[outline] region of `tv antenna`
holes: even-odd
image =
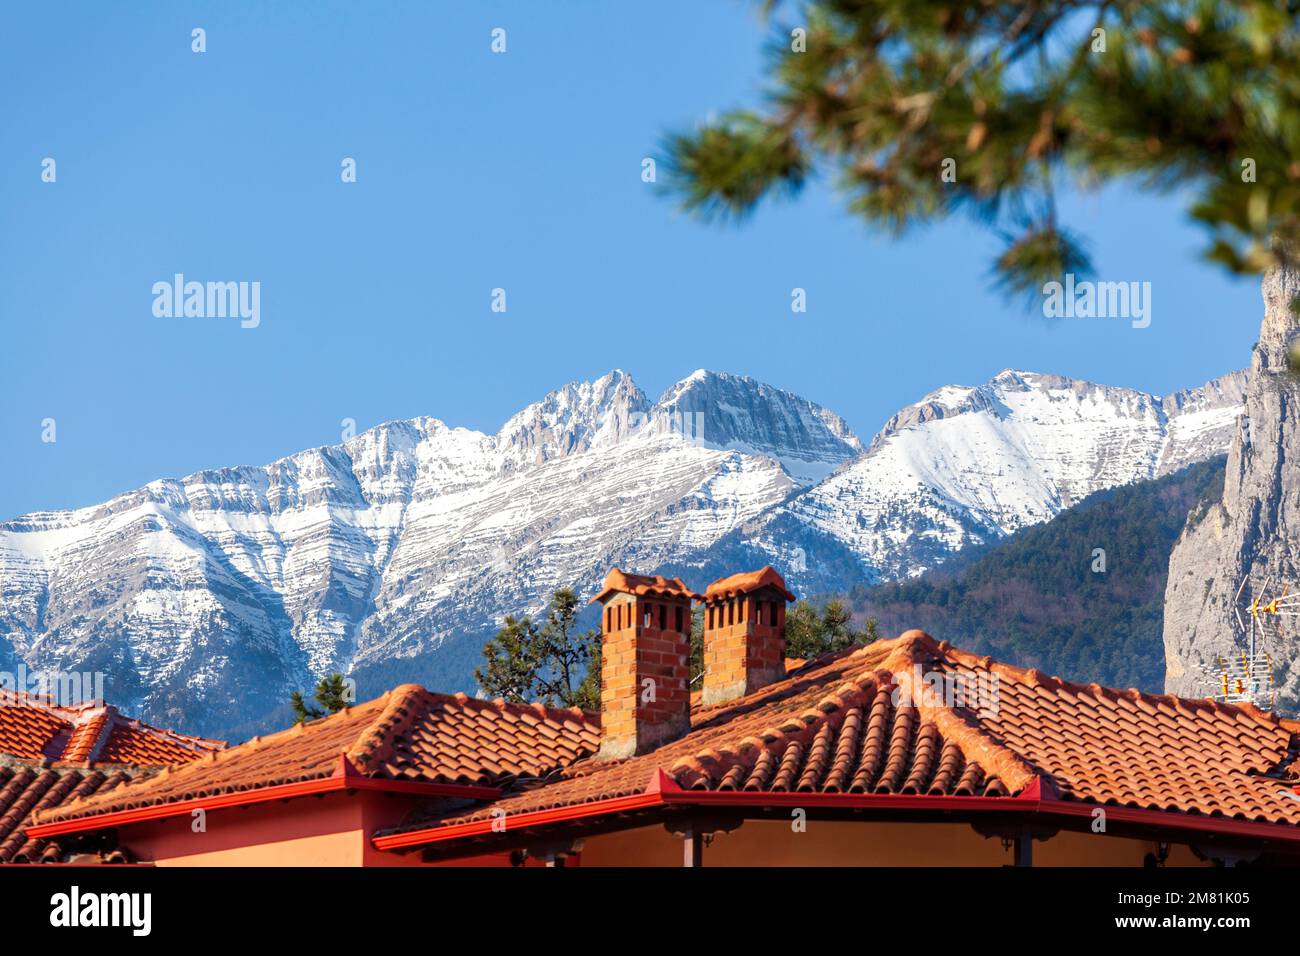
[[[1268,575],[1258,592],[1252,585],[1247,596],[1250,574],[1246,573],[1234,595],[1234,611],[1246,647],[1232,658],[1221,656],[1217,659],[1218,668],[1212,672],[1216,688],[1215,698],[1228,703],[1249,703],[1271,710],[1276,707],[1276,689],[1273,672],[1273,660],[1266,647],[1270,627],[1276,630],[1284,617],[1300,617],[1300,593],[1292,594],[1285,585],[1279,595],[1271,590],[1273,575]]]

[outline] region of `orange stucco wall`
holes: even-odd
[[[120,839],[141,861],[159,865],[320,866],[405,865],[420,863],[418,854],[406,857],[375,853],[368,838],[377,829],[395,824],[412,808],[410,798],[371,793],[299,798],[289,801],[216,811],[206,814],[206,830],[196,832],[194,818],[188,816],[132,826],[121,830]]]

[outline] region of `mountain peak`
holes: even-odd
[[[1007,368],[1000,372],[983,385],[978,387],[998,391],[1027,391],[1048,388],[1068,388],[1079,386],[1086,388],[1100,387],[1092,383],[1073,379],[1065,376],[1022,369]]]
[[[505,454],[507,465],[524,467],[571,455],[604,444],[620,441],[631,433],[650,406],[646,396],[627,373],[616,368],[594,381],[571,382],[553,391],[510,418],[496,435],[497,448]]]
[[[728,372],[698,369],[663,392],[652,413],[687,423],[689,434],[710,447],[765,455],[778,459],[792,476],[803,483],[819,480],[840,465],[860,455],[862,445],[844,420],[832,412],[793,393],[766,384],[749,377]]]
[[[990,380],[990,384],[996,383],[1009,382],[1020,384],[1035,380],[1041,377],[1039,373],[1021,369],[1006,368],[1001,371]]]
[[[672,403],[678,395],[703,388],[716,387],[726,387],[726,383],[734,383],[737,387],[752,386],[763,388],[769,388],[747,376],[702,368],[698,368],[688,375],[669,386],[660,396],[656,405],[666,405]]]
[[[1197,409],[1209,414],[1204,422],[1189,420],[1178,426],[1182,432],[1201,427],[1211,430],[1210,443],[1221,442],[1219,431],[1242,401],[1245,373],[1233,372],[1207,383],[1163,397],[1136,389],[1102,384],[1057,374],[1007,368],[978,386],[948,385],[934,390],[892,416],[874,437],[867,451],[872,453],[898,433],[938,420],[967,415],[984,415],[991,421],[1054,422],[1060,429],[1112,428],[1117,421],[1148,419],[1152,428],[1165,428],[1174,419]]]

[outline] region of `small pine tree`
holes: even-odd
[[[308,704],[301,691],[292,691],[290,702],[295,715],[295,723],[301,724],[342,710],[353,703],[354,693],[352,684],[341,673],[334,673],[319,681],[314,692],[314,698],[319,707],[314,707]]]
[[[852,614],[841,599],[832,599],[826,603],[822,613],[822,627],[823,639],[829,650],[834,651],[842,650],[856,643],[856,636],[852,628]]]
[[[526,703],[531,699],[534,678],[539,666],[538,656],[539,640],[537,626],[527,617],[519,619],[507,615],[503,626],[496,636],[485,644],[482,651],[487,667],[475,669],[475,680],[487,695],[518,703]]]
[[[696,605],[692,612],[692,625],[690,641],[690,679],[692,687],[697,686],[703,677],[704,667],[703,641],[704,629],[704,605]]]
[[[843,600],[838,598],[827,601],[820,614],[812,604],[804,600],[799,601],[786,617],[786,654],[794,658],[812,658],[826,653],[843,651],[851,647],[868,644],[878,639],[878,622],[873,618],[867,620],[864,629],[854,629],[852,613]]]
[[[335,713],[351,705],[354,701],[354,692],[351,685],[341,673],[334,673],[320,681],[315,690],[315,699],[324,709],[328,713]]]
[[[538,697],[548,704],[558,702],[564,706],[595,710],[599,707],[600,633],[592,629],[582,634],[577,633],[578,597],[572,588],[563,588],[554,593],[540,636],[542,641],[541,656],[543,667],[538,670]]]
[[[577,632],[578,598],[573,588],[563,588],[554,593],[545,618],[540,627],[528,618],[507,617],[503,627],[483,648],[485,666],[475,669],[475,679],[485,694],[518,703],[539,700],[546,704],[595,710],[599,708],[600,652],[600,633],[594,630]]]
[[[809,658],[817,656],[826,650],[821,619],[814,607],[807,600],[799,600],[787,614],[786,621],[786,653],[789,658]]]
[[[294,711],[296,724],[303,724],[324,715],[321,711],[307,704],[302,692],[296,690],[291,693],[291,705]]]

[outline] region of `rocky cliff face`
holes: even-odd
[[[1237,422],[1227,462],[1222,499],[1193,513],[1171,556],[1165,610],[1166,690],[1182,695],[1205,696],[1214,690],[1202,670],[1219,656],[1237,653],[1246,646],[1234,613],[1235,594],[1244,574],[1260,586],[1271,574],[1276,590],[1288,583],[1293,591],[1300,585],[1300,469],[1300,382],[1287,371],[1287,352],[1300,333],[1300,323],[1290,305],[1300,293],[1300,273],[1280,269],[1266,276],[1262,284],[1265,312],[1259,341],[1253,352],[1244,410]],[[1279,710],[1295,712],[1300,702],[1300,667],[1295,662],[1300,633],[1294,619],[1283,619],[1281,626],[1267,629],[1262,649],[1274,656]]]

